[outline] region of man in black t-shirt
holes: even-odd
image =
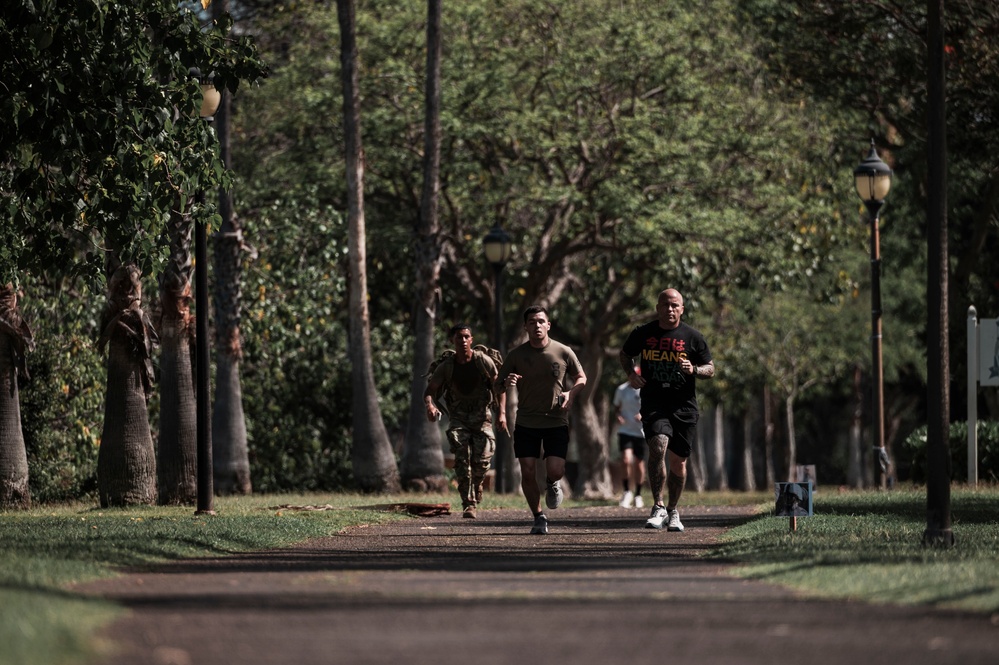
[[[666,289],[659,294],[656,308],[658,319],[635,328],[627,338],[619,355],[621,365],[628,375],[629,384],[641,391],[641,416],[649,453],[648,476],[654,504],[645,528],[662,529],[665,521],[669,531],[683,531],[677,508],[686,478],[686,462],[691,453],[699,415],[694,380],[713,378],[715,371],[710,351],[702,334],[680,320],[684,309],[682,296],[676,289]],[[664,486],[668,495],[668,504],[663,502]],[[636,371],[634,360],[638,356],[640,372]]]

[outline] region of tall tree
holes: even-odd
[[[167,230],[170,241],[170,258],[159,280],[160,293],[157,326],[160,345],[160,406],[159,433],[156,449],[158,492],[158,502],[163,505],[192,505],[197,499],[197,465],[196,406],[192,365],[191,341],[194,335],[193,324],[190,308],[192,297],[192,269],[191,244],[193,228],[190,217],[177,212],[172,214]]]
[[[438,214],[439,207],[441,134],[440,119],[441,93],[440,82],[441,60],[441,0],[427,0],[427,47],[425,97],[424,175],[420,213],[415,229],[414,338],[413,370],[407,431],[401,463],[402,484],[405,489],[439,491],[446,488],[439,428],[426,420],[423,393],[426,383],[425,373],[433,357],[435,326],[439,309],[439,277],[441,261]]]
[[[364,202],[364,155],[361,137],[355,7],[353,0],[337,0],[337,12],[341,38],[341,70],[343,97],[344,134],[347,188],[348,246],[351,273],[349,297],[351,380],[353,391],[353,430],[352,461],[355,480],[362,490],[372,492],[391,492],[400,489],[399,476],[394,454],[380,413],[373,375],[368,304]]]
[[[220,494],[249,494],[252,489],[240,371],[242,352],[240,317],[242,294],[242,260],[246,250],[240,221],[234,212],[231,189],[219,188],[220,229],[213,235],[215,287],[213,291],[216,361],[215,384],[215,400],[212,412],[211,436],[213,449],[214,490]],[[233,103],[232,95],[224,95],[215,121],[220,147],[220,158],[228,168],[231,164],[231,134]],[[216,0],[212,6],[217,21],[229,12],[229,0]]]
[[[606,452],[601,413],[595,369],[653,299],[655,290],[672,283],[690,294],[690,312],[719,312],[719,321],[698,321],[720,328],[738,293],[741,305],[754,309],[764,292],[813,283],[809,298],[827,297],[853,282],[828,269],[842,246],[854,250],[865,236],[855,223],[857,204],[841,164],[854,158],[835,138],[846,122],[833,105],[816,104],[775,84],[757,57],[751,33],[735,20],[734,0],[713,0],[709,10],[688,11],[668,3],[493,3],[475,0],[451,6],[442,19],[445,43],[442,73],[440,231],[442,257],[439,318],[483,319],[492,306],[492,277],[482,260],[479,239],[497,220],[512,235],[519,250],[509,269],[504,338],[516,339],[522,306],[537,301],[555,306],[556,336],[579,347],[594,385],[592,414],[574,414],[581,437],[594,437],[584,465],[599,477]],[[413,326],[412,272],[391,268],[411,264],[415,244],[398,242],[419,218],[425,115],[423,8],[396,0],[362,4],[359,15],[366,46],[362,97],[365,116],[366,218],[370,222],[369,263],[387,267],[372,275],[372,319]],[[343,129],[314,130],[342,100],[322,92],[322,84],[337,73],[335,65],[308,48],[329,19],[319,9],[287,18],[294,29],[274,49],[288,61],[266,116],[274,132],[258,131],[248,168],[277,175],[283,185],[258,196],[258,217],[300,202],[346,209],[344,195],[330,182],[343,182],[342,166],[321,158]],[[384,414],[395,401],[385,397],[395,384],[412,388],[412,362],[390,363],[377,356]],[[746,358],[728,357],[724,375],[745,375]],[[380,347],[386,354],[399,352],[393,336]],[[338,357],[323,358],[323,366],[335,369]],[[389,425],[406,420],[397,408]],[[314,221],[317,216],[303,206],[302,217]],[[757,384],[744,393],[758,394],[763,378]]]
[[[240,79],[255,79],[263,72],[247,39],[230,37],[231,19],[220,20],[209,30],[202,30],[192,9],[167,0],[142,0],[132,3],[50,3],[16,2],[6,9],[0,31],[0,77],[6,88],[0,131],[0,198],[7,213],[1,220],[0,283],[16,282],[22,271],[48,268],[86,276],[95,291],[110,281],[105,343],[109,345],[109,380],[128,384],[128,409],[109,402],[105,415],[113,419],[131,419],[131,409],[145,408],[130,368],[146,364],[147,344],[119,335],[122,324],[139,334],[129,320],[140,316],[138,274],[157,274],[168,253],[165,228],[172,213],[193,191],[228,180],[214,152],[214,138],[188,110],[201,93],[187,74],[190,66],[213,66],[217,84],[235,90]],[[150,498],[144,479],[107,478],[101,497],[113,504]],[[145,460],[139,469],[120,460],[102,465],[105,473],[145,475]],[[133,421],[104,422],[111,431],[132,431]],[[104,274],[104,265],[126,266],[123,273]],[[213,211],[201,208],[202,220]]]
[[[926,387],[925,335],[911,335],[912,330],[929,332],[925,306],[939,280],[927,286],[927,236],[939,247],[944,244],[926,222],[930,196],[934,194],[937,217],[941,200],[947,205],[946,244],[953,271],[950,277],[949,336],[962,344],[967,306],[999,308],[999,250],[992,231],[999,215],[999,115],[993,110],[999,107],[999,4],[972,0],[947,0],[946,31],[931,48],[943,49],[938,61],[927,58],[931,11],[940,5],[923,1],[832,3],[822,0],[743,0],[748,23],[758,25],[765,35],[767,68],[788,87],[815,101],[826,101],[857,116],[853,124],[838,128],[843,142],[858,146],[855,160],[874,135],[895,175],[886,209],[883,260],[890,269],[884,279],[886,397],[893,383],[903,387],[911,377]],[[926,82],[946,76],[947,171],[952,174],[944,194],[929,186],[931,165],[926,147],[932,143],[927,124],[934,88]],[[893,334],[890,316],[899,320],[898,334]],[[960,366],[964,353],[955,353],[955,365]],[[960,404],[953,404],[953,412],[962,412]],[[959,400],[964,397],[956,392],[949,399]],[[942,70],[931,75],[931,64]]]
[[[0,287],[0,510],[29,508],[31,504],[28,463],[21,423],[18,378],[28,376],[25,355],[34,346],[30,329],[21,316],[17,303],[17,292],[10,283]]]
[[[813,305],[799,294],[779,294],[768,298],[762,305],[752,329],[753,337],[751,347],[779,396],[783,398],[785,431],[785,443],[778,475],[781,480],[794,481],[798,455],[795,409],[797,402],[814,386],[848,376],[852,361],[860,345],[839,342],[840,330],[861,328],[855,317],[861,312],[849,302],[847,307],[828,304]]]
[[[133,263],[114,267],[109,280],[107,302],[101,318],[101,336],[98,342],[98,349],[108,349],[104,426],[98,458],[98,486],[100,507],[123,506],[153,503],[156,499],[156,456],[149,424],[147,406],[152,388],[153,376],[152,357],[157,338],[151,322],[141,306],[142,296],[141,272]]]
[[[731,3],[719,1],[710,12],[684,12],[671,5],[615,4],[465,6],[460,34],[462,78],[449,82],[448,96],[463,114],[448,142],[447,207],[445,256],[449,267],[444,292],[487,294],[468,243],[479,220],[499,214],[522,248],[512,267],[522,305],[538,301],[552,306],[563,340],[582,344],[590,398],[599,384],[602,355],[628,327],[640,303],[653,302],[656,290],[673,284],[694,299],[689,310],[723,308],[738,289],[780,289],[785,281],[807,280],[825,266],[831,249],[850,235],[840,233],[843,222],[834,218],[824,226],[805,222],[813,215],[829,215],[839,189],[828,187],[836,174],[825,158],[832,140],[817,111],[770,91],[752,44],[735,22]],[[606,439],[591,399],[579,400],[577,434],[586,473],[594,472],[595,490],[602,485]],[[471,39],[488,25],[516,26],[495,39]]]

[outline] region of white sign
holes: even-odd
[[[978,323],[979,331],[979,361],[978,378],[981,386],[999,386],[999,319],[979,319]]]

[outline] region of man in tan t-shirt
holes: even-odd
[[[529,508],[535,516],[531,534],[544,534],[548,533],[547,518],[540,508],[540,489],[536,480],[537,462],[543,451],[546,475],[546,506],[554,511],[561,503],[563,494],[559,484],[564,474],[569,440],[568,422],[570,409],[575,398],[585,385],[586,377],[573,349],[548,337],[551,325],[546,308],[535,304],[524,311],[524,326],[529,341],[511,350],[498,373],[497,390],[506,390],[516,387],[518,391],[517,417],[513,435],[515,453],[521,468],[522,488]]]

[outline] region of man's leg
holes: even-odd
[[[669,464],[669,476],[667,480],[668,503],[666,507],[670,510],[675,510],[683,491],[687,475],[686,466],[686,459],[670,451],[668,452]]]
[[[495,440],[491,430],[477,432],[472,436],[471,445],[472,453],[470,463],[472,488],[471,493],[476,503],[481,502],[483,481],[490,468],[495,449]]]
[[[474,489],[472,483],[471,458],[471,434],[465,428],[453,428],[448,430],[447,434],[450,449],[454,457],[454,471],[463,508],[475,504]]]
[[[547,477],[547,481],[552,482],[557,482],[564,478],[566,459],[554,456],[549,456],[545,458],[545,465]]]
[[[666,484],[666,461],[667,447],[669,439],[665,435],[657,434],[647,439],[649,451],[648,473],[649,483],[654,505],[664,507],[663,494]]]
[[[666,456],[669,439],[665,434],[656,434],[647,439],[649,451],[649,463],[648,468],[649,482],[654,504],[650,515],[645,524],[646,528],[662,529],[668,514],[663,502],[663,492],[666,485]]]
[[[632,466],[634,462],[634,456],[631,447],[621,448],[621,459],[623,472],[622,477],[622,487],[624,492],[626,493],[630,491],[633,478]]]
[[[537,459],[532,457],[518,458],[521,471],[521,479],[522,489],[528,506],[532,513],[536,515],[541,512],[540,503],[540,490],[536,479],[537,467]]]
[[[622,507],[632,507],[634,504],[634,494],[631,489],[632,485],[634,457],[632,449],[630,445],[622,442],[620,449],[621,453],[622,475],[622,496],[619,505]]]
[[[634,464],[635,472],[634,483],[635,487],[634,492],[634,503],[635,507],[644,507],[644,502],[641,495],[645,476],[645,460],[641,457],[636,457]]]

